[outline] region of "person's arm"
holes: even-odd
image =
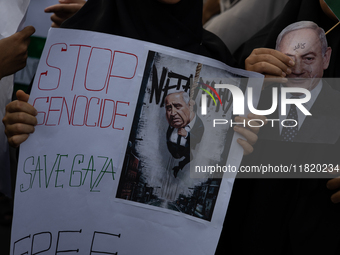
[[[2,120],[5,126],[5,133],[8,139],[9,144],[13,147],[17,147],[28,138],[29,134],[34,132],[34,127],[37,123],[36,114],[37,116],[37,110],[33,106],[28,103],[29,95],[21,90],[16,92],[17,100],[10,102],[6,107],[6,112],[4,118]]]
[[[60,27],[61,24],[67,19],[74,15],[78,10],[82,8],[82,6],[87,2],[84,0],[59,0],[59,4],[53,5],[48,7],[43,10],[47,13],[53,13],[51,16],[52,23],[51,27]]]
[[[0,41],[0,79],[6,76],[13,74],[26,66],[27,55],[27,51],[30,41],[30,37],[35,31],[34,27],[28,26],[21,31],[1,40]]]
[[[280,82],[286,82],[286,76],[291,73],[291,69],[295,64],[293,60],[286,55],[276,50],[267,48],[256,48],[252,52],[245,61],[245,70],[257,72],[265,75],[265,78],[279,78],[282,80]]]

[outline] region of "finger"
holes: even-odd
[[[278,51],[271,49],[262,48],[258,48],[253,50],[249,57],[245,60],[246,70],[258,72],[263,74],[275,76],[280,77],[285,77],[286,75],[291,73],[290,67],[295,64],[289,57],[282,53]]]
[[[65,16],[71,14],[72,14],[78,11],[82,6],[78,4],[56,4],[58,5],[53,5],[45,8],[44,11],[47,13],[55,12],[58,16]]]
[[[295,65],[295,62],[289,57],[281,52],[277,50],[266,48],[256,48],[258,49],[254,49],[253,52],[256,55],[270,55],[277,59],[281,62],[285,64],[286,66],[291,67]]]
[[[335,190],[340,188],[340,178],[338,177],[339,178],[334,178],[328,181],[327,184],[326,183],[328,189],[331,190]]]
[[[60,5],[61,4],[74,3],[80,3],[84,4],[87,2],[83,0],[59,0]]]
[[[60,17],[55,14],[51,15],[50,19],[51,19],[53,27],[60,27],[60,25],[61,25],[63,21],[65,21],[66,18],[62,18]]]
[[[36,118],[32,116],[28,116],[23,122],[22,120],[20,124],[20,120],[14,121],[9,118],[5,119],[4,117],[3,122],[5,125],[5,133],[8,138],[9,143],[10,141],[11,146],[17,147],[20,143],[17,142],[20,141],[15,138],[13,140],[13,136],[27,135],[34,132],[35,128],[34,127],[37,123],[37,122]]]
[[[248,122],[247,120],[248,126],[248,127],[253,133],[257,135],[262,127],[268,123],[266,116],[253,114],[254,113],[249,113],[247,116]],[[249,126],[250,122],[252,126]]]
[[[331,201],[334,203],[339,203],[340,201],[340,191],[339,191],[335,193],[331,196]]]
[[[237,141],[242,147],[244,151],[243,155],[244,153],[244,155],[248,155],[252,153],[253,151],[253,147],[246,141],[240,138],[238,139],[237,140]]]
[[[26,47],[28,46],[30,42],[30,38],[35,32],[35,28],[32,26],[28,26],[26,27],[20,31],[15,34],[18,35],[21,41],[25,42],[26,43]]]
[[[5,133],[8,138],[18,135],[27,134],[33,133],[35,130],[34,126],[32,125],[21,123],[17,123],[10,125],[6,125]]]
[[[28,103],[23,101],[15,100],[7,105],[6,108],[6,113],[5,117],[10,116],[14,113],[23,113],[27,114],[31,116],[35,116],[37,115],[37,111],[33,106]]]
[[[51,27],[56,28],[60,28],[60,25],[56,24],[57,23],[52,22]]]
[[[3,120],[3,122],[7,125],[12,125],[18,123],[34,126],[37,125],[37,118],[34,116],[28,113],[24,112],[12,112],[14,113],[6,114],[6,115]],[[13,132],[13,134],[17,134],[19,132]],[[19,131],[20,133],[20,130]]]
[[[25,93],[23,90],[19,90],[16,92],[16,96],[19,101],[28,102],[29,98],[29,94]]]
[[[235,117],[235,122],[237,122],[244,123],[244,127],[247,127],[252,132],[256,134],[259,132],[259,127],[255,127],[255,126],[259,126],[258,125],[256,121],[251,121],[254,123],[250,123],[248,119],[244,117],[238,116]]]
[[[49,6],[44,9],[44,12],[48,13],[55,12],[60,10],[60,6],[62,5],[59,4],[54,4],[56,5]]]
[[[27,138],[30,136],[27,134],[23,134],[19,135],[16,135],[9,138],[8,139],[9,144],[13,147],[16,148],[22,143],[27,140]]]
[[[252,132],[253,133],[257,135],[260,129],[260,128],[264,123],[261,122],[260,119],[258,121],[254,120],[251,120],[247,118],[239,116],[236,116],[235,118],[235,122],[241,122],[245,124],[244,126]]]
[[[20,33],[24,39],[28,38],[35,33],[36,30],[35,29],[33,26],[28,26],[26,27],[19,32],[17,33]]]
[[[257,72],[263,74],[269,75],[275,77],[282,77],[282,78],[286,77],[287,68],[283,67],[279,67],[279,64],[273,64],[262,59],[260,60],[259,60],[253,64],[246,64],[246,70]]]
[[[291,69],[283,62],[279,59],[272,55],[268,54],[262,54],[260,55],[254,55],[250,57],[246,60],[248,65],[249,64],[254,66],[258,69],[263,68],[261,69],[267,68],[272,66],[277,67],[277,69],[281,71],[282,75],[281,73],[280,75],[284,76],[291,73]]]
[[[247,129],[243,127],[238,126],[234,126],[234,131],[243,136],[246,141],[251,145],[253,145],[257,142],[258,138],[256,134]]]
[[[266,125],[267,123],[267,121],[266,116],[253,114],[254,113],[250,113],[247,115],[248,119],[257,120],[262,120],[257,122],[260,124],[262,124]]]

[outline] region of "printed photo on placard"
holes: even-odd
[[[226,155],[228,155],[234,130],[227,125],[217,128],[213,127],[213,120],[219,118],[232,119],[232,97],[228,89],[214,89],[215,84],[233,84],[239,86],[244,92],[246,79],[226,71],[161,53],[150,51],[147,61],[137,107],[126,153],[116,197],[143,204],[179,212],[205,220],[210,221],[213,214],[215,202],[218,196],[222,175],[213,175],[204,171],[195,178],[191,178],[190,172],[195,166],[222,165],[226,163]],[[201,115],[201,95],[207,93],[211,94],[206,103],[207,114]]]

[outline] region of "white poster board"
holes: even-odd
[[[257,76],[241,70],[232,69],[217,61],[157,45],[116,36],[92,32],[67,29],[51,29],[38,67],[29,101],[38,110],[36,130],[20,148],[11,248],[11,254],[57,254],[61,253],[82,254],[213,254],[217,246],[232,188],[232,182],[222,178],[216,180],[211,177],[192,179],[186,166],[174,177],[172,167],[178,163],[178,159],[173,159],[167,148],[166,135],[168,124],[162,99],[166,93],[182,91],[186,89],[190,77],[194,76],[198,63],[202,64],[201,77],[215,77],[236,80],[241,77]],[[234,142],[230,151],[231,157],[238,165],[242,157],[242,148]],[[208,134],[212,128],[204,122]],[[201,141],[200,150],[204,151]],[[197,95],[196,104],[200,101]]]

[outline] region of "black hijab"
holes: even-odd
[[[88,0],[81,10],[75,15],[62,24],[62,28],[67,28],[87,30],[117,35],[150,42],[217,59],[230,65],[234,65],[234,61],[229,51],[220,39],[216,36],[202,28],[202,1],[194,0],[183,0],[176,4],[165,4],[161,3],[156,0]]]

